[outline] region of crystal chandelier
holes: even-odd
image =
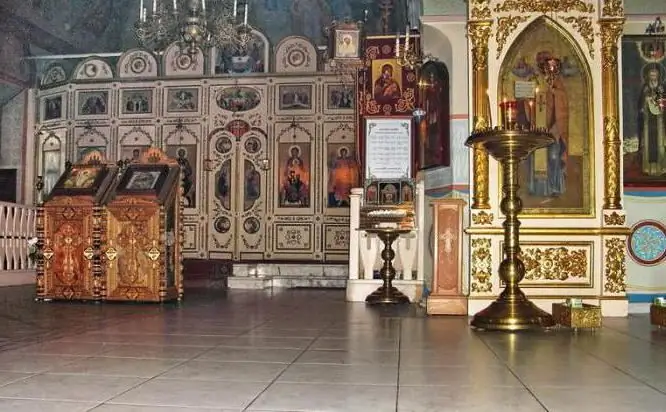
[[[162,52],[172,43],[179,42],[182,50],[191,55],[195,55],[198,49],[206,50],[212,47],[219,47],[242,53],[247,51],[247,47],[251,40],[253,28],[248,24],[248,3],[243,0],[225,0],[213,2],[216,7],[211,10],[207,9],[206,0],[152,0],[152,12],[144,6],[144,0],[140,0],[139,20],[135,23],[135,33],[142,46],[155,52]],[[183,2],[187,6],[182,9]]]

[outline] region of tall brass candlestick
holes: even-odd
[[[471,325],[479,329],[513,331],[549,327],[555,325],[552,316],[534,305],[519,288],[519,283],[525,276],[525,267],[519,256],[519,231],[520,223],[518,215],[522,209],[522,202],[518,195],[518,166],[531,152],[554,142],[552,135],[544,131],[516,129],[491,129],[474,133],[465,144],[470,147],[481,147],[502,164],[503,177],[501,209],[505,215],[504,228],[504,259],[499,266],[499,277],[506,286],[495,302],[474,316]]]

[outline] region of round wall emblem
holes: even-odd
[[[650,220],[646,220],[638,223],[633,227],[632,232],[627,241],[629,253],[633,260],[642,265],[653,265],[658,263],[666,257],[666,228],[659,222]]]

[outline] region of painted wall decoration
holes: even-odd
[[[354,88],[340,84],[326,84],[326,103],[325,110],[350,110],[354,108],[355,92]]]
[[[43,112],[42,119],[43,121],[56,120],[63,118],[63,95],[56,95],[58,96],[45,97],[43,100]]]
[[[244,211],[250,210],[261,195],[261,175],[252,162],[246,159],[244,162]]]
[[[107,115],[109,112],[109,95],[108,91],[82,91],[78,93],[78,107],[77,114],[80,116],[84,116]]]
[[[216,173],[216,179],[215,194],[225,210],[231,210],[231,195],[233,187],[232,187],[231,164],[231,159],[227,159],[222,164],[220,168]]]
[[[310,143],[300,143],[296,144],[286,143],[280,143],[278,146],[279,151],[278,160],[280,166],[279,181],[280,184],[279,207],[310,207]]]
[[[622,41],[622,77],[624,156],[624,186],[666,186],[666,36],[660,36],[623,36]]]
[[[255,89],[247,87],[231,87],[229,88],[222,89],[217,93],[216,102],[220,109],[235,112],[243,112],[251,110],[257,107],[261,102],[261,93]]]
[[[214,66],[212,72],[219,75],[224,74],[237,74],[260,73],[267,72],[269,67],[268,63],[269,49],[270,49],[268,41],[262,33],[253,30],[252,37],[248,44],[247,50],[240,50],[231,47],[225,48],[217,48],[213,49],[213,58]]]
[[[356,158],[355,147],[348,144],[336,144],[330,143],[327,145],[328,159],[328,179],[327,190],[328,196],[327,203],[328,207],[349,207],[350,202],[349,197],[352,188],[359,186],[360,168]]]
[[[666,258],[666,227],[659,222],[651,220],[645,220],[637,223],[632,229],[631,235],[627,239],[629,253],[633,260],[642,265],[653,265],[657,264]]]
[[[166,99],[167,103],[166,110],[169,113],[184,113],[197,112],[199,107],[199,89],[195,88],[168,88],[166,94]]]
[[[313,89],[312,85],[278,85],[279,106],[279,110],[312,110],[312,95]]]
[[[192,144],[188,145],[171,145],[167,146],[166,153],[169,156],[177,160],[181,168],[182,177],[183,197],[185,201],[184,207],[189,208],[195,208],[197,204],[196,201],[196,190],[197,182],[196,178],[197,174],[197,146]]]
[[[121,113],[131,115],[148,114],[152,114],[153,109],[153,91],[149,89],[125,89],[121,91]]]
[[[450,165],[450,124],[449,101],[449,75],[445,63],[429,61],[421,68],[419,84],[419,107],[425,111],[425,116],[417,127],[418,142],[417,159],[419,169],[425,169],[433,167]]]
[[[142,155],[146,151],[150,148],[150,146],[144,145],[122,145],[120,152],[120,159],[131,162],[139,162]]]
[[[501,68],[498,95],[505,99],[517,101],[519,124],[525,127],[532,125],[545,128],[556,137],[556,142],[548,147],[536,151],[524,162],[519,184],[525,215],[591,215],[594,195],[593,163],[593,149],[591,84],[590,75],[579,48],[563,35],[560,29],[552,21],[542,18],[535,21],[522,32],[508,51]],[[553,76],[546,75],[545,66],[560,61],[560,72]]]

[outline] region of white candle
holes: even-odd
[[[176,12],[177,10],[177,0],[173,0],[173,11]]]
[[[144,1],[142,0],[140,0],[140,4],[139,13],[140,20],[144,19],[143,18]]]
[[[396,35],[395,50],[395,54],[396,58],[398,58],[400,53],[399,52],[399,35],[400,34]]]
[[[205,14],[206,9],[206,5],[205,0],[202,0],[202,10]]]
[[[409,31],[409,26],[406,27],[406,32],[405,49],[407,50],[409,49],[410,35]]]
[[[157,0],[153,0],[153,14],[156,14],[157,12]]]
[[[234,0],[233,9],[233,17],[235,18],[237,15],[237,0]]]
[[[244,25],[247,25],[248,21],[248,5],[246,2],[244,12]]]

